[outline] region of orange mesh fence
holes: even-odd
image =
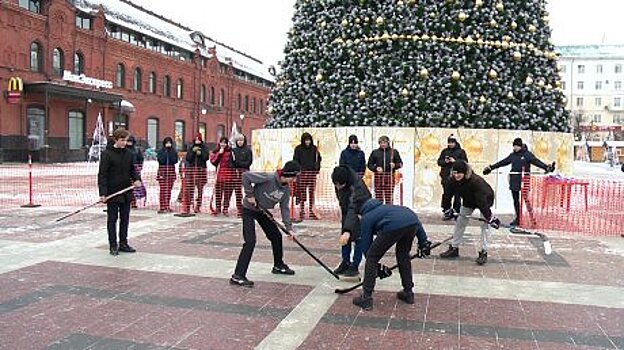
[[[596,236],[613,236],[623,233],[624,215],[624,181],[608,179],[592,179],[566,178],[550,175],[552,176],[532,176],[523,178],[523,189],[521,193],[521,211],[520,226],[526,228],[559,231],[577,234]]]

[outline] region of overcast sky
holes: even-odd
[[[156,0],[131,0],[153,11],[212,37],[239,50],[250,54],[268,64],[276,64],[283,56],[283,51],[286,41],[286,32],[290,29],[295,0],[178,0],[174,1]],[[547,0],[553,32],[553,40],[556,45],[585,44],[624,44],[624,31],[618,24],[624,13],[624,0]]]

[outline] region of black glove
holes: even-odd
[[[381,279],[383,279],[391,276],[392,274],[392,272],[389,267],[380,263],[378,263],[378,269],[377,276]]]
[[[489,175],[492,171],[491,167],[490,166],[486,166],[483,171],[483,175]]]
[[[499,229],[501,225],[501,220],[494,216],[492,216],[488,219],[487,220],[487,224],[496,229]]]
[[[555,171],[555,164],[557,163],[553,162],[551,164],[546,167],[545,171],[546,173],[550,173]]]
[[[428,240],[427,240],[423,246],[419,247],[418,253],[418,257],[420,258],[424,258],[430,256],[431,252],[431,248],[432,242]]]
[[[457,218],[457,214],[453,208],[451,208],[444,211],[444,219],[446,220],[455,219]]]

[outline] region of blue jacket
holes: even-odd
[[[403,206],[391,205],[384,205],[379,201],[375,199],[370,199],[362,206],[361,213],[361,229],[360,236],[362,249],[365,254],[373,240],[373,236],[377,234],[384,234],[411,226],[415,226],[419,247],[422,248],[426,245],[427,240],[427,236],[420,221],[415,213],[409,208]]]
[[[363,151],[359,148],[354,150],[347,146],[347,148],[342,151],[340,156],[339,165],[345,165],[349,167],[354,171],[360,175],[364,173],[366,168],[366,164],[365,155]]]

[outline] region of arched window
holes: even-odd
[[[69,147],[70,150],[76,150],[81,149],[84,145],[84,138],[85,122],[84,113],[81,111],[70,111],[68,117],[69,127],[68,125]]]
[[[183,97],[183,81],[182,79],[178,79],[176,86],[176,96],[178,99],[182,99]]]
[[[149,92],[153,94],[156,93],[156,73],[154,72],[152,72],[149,74],[148,87]]]
[[[74,55],[74,74],[81,75],[79,74],[84,74],[84,68],[85,66],[84,61],[84,57],[80,52],[76,52]]]
[[[63,52],[60,48],[56,48],[53,50],[52,57],[52,66],[53,74],[57,76],[62,76],[64,72],[64,56]]]
[[[167,74],[164,78],[163,83],[163,95],[169,97],[171,96],[170,87],[170,78]]]
[[[125,67],[122,63],[118,63],[116,71],[116,75],[115,86],[120,88],[124,88],[125,86]]]
[[[214,87],[211,86],[210,89],[210,104],[213,105],[215,104],[215,91]]]
[[[146,133],[147,137],[148,147],[153,147],[154,149],[158,148],[159,144],[160,144],[159,139],[159,120],[155,117],[151,117],[147,119],[147,131]]]
[[[222,89],[220,91],[219,101],[219,105],[220,107],[224,107],[225,103],[225,91],[226,90]]]
[[[32,42],[30,45],[30,70],[34,72],[41,72],[43,64],[42,63],[42,48],[40,44],[36,42]]]
[[[175,145],[178,150],[182,150],[184,148],[185,140],[185,122],[181,120],[176,120],[174,124],[174,139]]]
[[[134,71],[134,80],[133,89],[136,91],[142,91],[142,73],[141,69],[137,67]]]
[[[41,13],[41,1],[39,0],[19,0],[19,6],[28,10],[32,12],[39,13]]]
[[[202,83],[200,90],[200,101],[201,103],[205,103],[206,101],[206,86],[203,84]]]

